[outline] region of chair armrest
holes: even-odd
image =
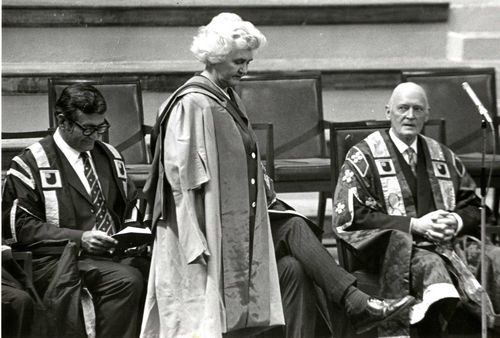
[[[30,281],[32,281],[32,253],[29,251],[12,251],[12,256],[17,262],[21,262],[21,264],[20,264],[24,271]]]
[[[19,263],[26,276],[26,286],[34,300],[37,304],[42,304],[42,300],[35,288],[33,280],[32,263],[32,251],[12,251],[12,256],[15,261]]]
[[[267,174],[273,181],[275,177],[274,151],[274,144],[273,123],[252,123],[252,128],[256,130],[266,130],[266,168]]]

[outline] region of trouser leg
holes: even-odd
[[[411,269],[411,293],[421,302],[417,308],[414,308],[414,312],[424,312],[425,314],[423,319],[415,325],[420,337],[439,337],[446,328],[447,323],[455,310],[458,299],[458,293],[447,270],[446,266],[442,258],[435,253],[427,250],[415,247],[412,252]]]
[[[301,338],[314,337],[316,316],[315,297],[314,287],[312,282],[306,274],[301,264],[291,256],[286,256],[277,261],[280,284],[285,320],[285,338]]]
[[[108,260],[101,260],[89,258],[85,258],[89,263],[98,269],[100,278],[86,285],[93,296],[96,314],[96,331],[97,337],[137,337],[137,331],[139,307],[144,287],[143,277],[137,269],[128,265]]]
[[[27,292],[7,285],[2,285],[2,337],[28,337],[33,323],[33,316],[34,306],[33,301]]]
[[[300,262],[308,275],[315,283],[323,289],[329,300],[339,305],[342,305],[342,299],[347,289],[356,282],[356,278],[338,265],[303,219],[299,217],[292,217],[275,220],[271,224],[274,245],[277,259],[289,255],[293,257]]]

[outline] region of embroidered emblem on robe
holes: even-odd
[[[41,178],[42,188],[47,189],[62,188],[62,184],[59,170],[53,169],[40,169],[40,176]]]
[[[124,162],[121,160],[115,159],[114,161],[115,167],[118,177],[122,179],[126,179],[126,171]]]
[[[375,159],[375,162],[380,176],[391,175],[395,175],[396,173],[392,160],[388,159]]]
[[[404,210],[404,206],[402,202],[402,196],[396,193],[390,193],[387,199],[388,207],[387,205],[388,210],[388,214],[393,215],[403,215],[402,211],[400,210]]]
[[[360,150],[355,147],[353,147],[348,156],[347,159],[356,169],[362,177],[365,177],[367,173],[368,169],[368,163],[364,155]]]
[[[437,178],[450,178],[450,175],[447,164],[444,162],[437,161],[433,161],[432,164],[434,173]]]

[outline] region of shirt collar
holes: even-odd
[[[80,159],[80,152],[76,150],[67,144],[60,134],[60,132],[59,128],[57,128],[53,136],[55,142],[57,146],[63,153],[72,166]]]
[[[410,147],[417,153],[417,138],[413,141],[411,145],[409,146],[397,137],[393,130],[392,126],[389,131],[389,134],[392,140],[397,148],[399,152],[403,154],[406,150],[406,149]]]

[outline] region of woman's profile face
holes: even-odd
[[[216,77],[216,81],[219,86],[223,88],[229,87],[233,87],[238,84],[241,79],[241,77],[247,74],[248,68],[249,63],[253,60],[253,51],[249,49],[239,49],[235,48],[227,56],[225,60],[219,63],[213,65],[215,72]]]

